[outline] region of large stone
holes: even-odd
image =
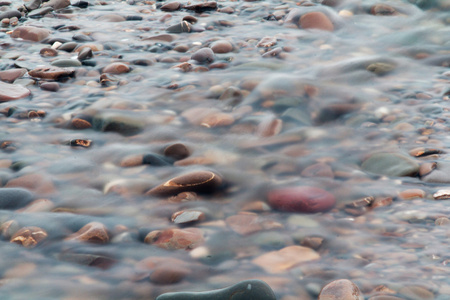
[[[349,280],[345,279],[339,279],[341,280],[336,280],[324,286],[321,291],[319,295],[318,300],[364,300],[363,296],[357,285]]]
[[[320,188],[304,186],[300,186],[296,187],[290,187],[275,189],[268,192],[268,201],[272,208],[283,211],[292,212],[314,213],[327,211],[334,207],[336,200],[332,194]]]
[[[0,102],[4,102],[13,100],[17,100],[29,96],[31,92],[26,88],[22,86],[15,84],[11,84],[3,82],[0,81]]]
[[[318,29],[328,31],[332,31],[334,30],[334,26],[333,24],[328,17],[324,13],[320,12],[310,12],[301,16],[300,19],[299,23],[302,29]]]
[[[181,292],[167,293],[159,296],[155,300],[277,300],[271,288],[265,282],[258,280],[246,280],[229,287],[217,290],[201,292]]]
[[[362,163],[361,168],[365,171],[377,174],[391,176],[395,176],[399,177],[404,176],[415,176],[419,171],[419,164],[412,159],[406,156],[396,153],[377,153],[372,155]]]
[[[18,208],[23,207],[30,203],[34,198],[32,193],[25,189],[19,188],[0,188],[0,209],[14,209]]]
[[[50,35],[50,32],[46,29],[36,27],[32,26],[21,26],[14,29],[14,30],[11,34],[12,39],[13,38],[21,38],[21,39],[30,41],[39,42],[46,38]]]

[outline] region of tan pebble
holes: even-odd
[[[37,266],[35,263],[27,262],[22,262],[24,263],[20,263],[5,271],[2,277],[5,278],[21,278],[26,277],[32,274],[37,270]]]
[[[120,166],[123,167],[132,167],[139,166],[143,164],[143,155],[130,155],[126,157],[120,162]]]
[[[87,129],[92,127],[91,123],[85,120],[78,118],[73,118],[71,122],[72,127],[76,129]]]
[[[9,239],[20,229],[20,227],[17,221],[13,220],[9,220],[1,224],[0,228],[1,234],[4,238]]]
[[[346,10],[340,10],[338,14],[339,15],[342,17],[348,18],[353,16],[354,15],[352,11]]]
[[[299,22],[301,28],[306,29],[318,29],[328,31],[332,31],[334,30],[334,26],[333,24],[328,17],[328,16],[321,12],[310,12],[301,16]]]
[[[22,38],[22,39],[36,42],[40,42],[41,41],[50,35],[50,31],[49,31],[45,29],[32,26],[20,26],[13,30],[11,34],[12,39],[13,38]]]
[[[48,236],[48,235],[43,229],[38,227],[31,226],[29,227],[25,227],[19,230],[12,236],[10,241],[11,243],[15,243],[23,246],[27,248],[32,248],[34,247]]]
[[[341,279],[337,280],[331,282],[323,287],[318,297],[318,300],[365,300],[358,286],[351,281],[346,279]]]
[[[279,250],[266,253],[253,259],[252,262],[260,267],[269,273],[276,274],[283,273],[292,268],[303,262],[306,262],[316,260],[320,258],[319,254],[313,250],[309,248],[301,246],[289,246]]]
[[[213,42],[210,46],[214,53],[228,53],[232,51],[233,50],[233,46],[229,41],[225,40],[220,40]]]
[[[86,242],[90,243],[103,244],[107,243],[109,240],[109,235],[106,228],[102,223],[96,222],[90,222],[84,226],[78,231],[71,235],[66,238],[66,240],[75,241]]]
[[[271,47],[275,45],[276,45],[277,41],[278,40],[274,37],[264,37],[258,42],[256,46],[258,47],[262,47],[266,48]]]
[[[17,178],[9,180],[5,187],[22,187],[34,192],[38,194],[50,194],[55,192],[55,188],[51,179],[41,174],[27,174]]]
[[[276,135],[280,133],[282,129],[283,125],[283,123],[281,119],[275,118],[266,118],[263,120],[258,124],[256,134],[259,136],[264,137],[268,137]]]
[[[400,198],[404,200],[408,200],[418,198],[424,198],[426,194],[425,191],[424,191],[420,189],[407,189],[409,190],[405,190],[398,193],[399,198]]]
[[[128,65],[124,63],[116,62],[117,63],[112,63],[103,68],[103,73],[116,74],[128,73],[130,70],[129,66]]]
[[[169,198],[168,199],[169,202],[177,203],[182,202],[196,201],[198,200],[198,196],[196,193],[192,192],[183,192],[175,196],[173,196]]]
[[[247,214],[242,214],[231,216],[226,219],[227,224],[232,230],[241,235],[248,235],[262,230],[263,228],[261,221],[258,216],[254,214],[250,214],[246,213]]]
[[[176,166],[180,166],[199,165],[212,165],[216,163],[217,162],[213,159],[208,157],[198,156],[196,157],[188,157],[184,159],[174,162],[174,165]]]
[[[210,128],[213,127],[228,126],[234,123],[234,118],[231,114],[219,112],[207,115],[206,117],[202,119],[200,125]]]

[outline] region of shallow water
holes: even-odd
[[[278,299],[317,299],[320,289],[331,280],[346,278],[356,283],[367,299],[381,291],[406,299],[448,299],[450,295],[448,244],[448,202],[434,193],[447,189],[450,181],[448,125],[450,85],[450,7],[447,1],[386,1],[391,15],[372,15],[371,10],[378,1],[219,1],[218,8],[200,13],[184,8],[169,12],[160,10],[164,2],[130,0],[126,1],[87,1],[88,7],[76,3],[37,17],[19,19],[17,25],[4,23],[0,35],[0,70],[24,68],[30,71],[61,59],[77,60],[78,52],[57,50],[57,57],[40,56],[40,50],[82,37],[90,41],[75,40],[79,45],[92,45],[93,57],[83,61],[72,76],[56,80],[37,78],[27,73],[15,80],[14,85],[25,85],[32,95],[2,103],[0,168],[1,190],[19,187],[31,191],[31,196],[18,196],[24,205],[1,204],[2,240],[0,270],[2,299],[153,299],[164,292],[213,290],[247,279],[262,279],[270,285]],[[337,199],[332,209],[317,213],[283,212],[268,205],[268,191],[291,186],[314,186],[329,192]],[[177,176],[200,170],[215,172],[224,182],[213,190],[181,202],[169,197],[179,192],[160,197],[146,194],[149,190]],[[185,249],[167,250],[144,241],[149,232],[171,228],[198,228],[205,240]],[[284,267],[268,260],[265,265],[280,271],[259,265],[254,258],[295,244],[314,249],[321,257]],[[90,222],[99,222],[107,228],[108,240],[92,243],[72,238],[74,233]],[[16,232],[30,225],[44,230],[47,236],[34,247],[26,247],[10,242]],[[190,57],[199,49],[211,46],[217,40],[225,40],[232,44],[232,51],[214,54],[214,62],[201,63]],[[333,30],[305,29],[298,24],[301,15],[322,11],[333,24]],[[11,37],[14,29],[24,25],[49,29],[51,34],[40,42]],[[190,32],[172,33],[169,40],[150,40],[187,16],[199,19]],[[205,219],[183,225],[170,221],[173,213],[189,210],[203,213]],[[167,146],[182,143],[190,150],[187,158],[174,160],[163,153]],[[103,69],[116,61],[129,66],[129,72],[107,75]],[[148,260],[160,258],[165,262],[159,269],[169,270],[167,277],[155,278],[155,268]],[[43,82],[59,82],[58,92],[43,89]],[[24,3],[13,2],[0,7],[2,11],[17,9]],[[47,199],[46,205],[22,208],[36,199]],[[75,119],[87,121],[92,127],[83,129],[75,125]],[[77,146],[76,139],[91,141],[88,147]],[[375,153],[388,154],[373,162],[368,159]],[[259,42],[266,37],[273,38],[263,45]],[[275,48],[278,54],[263,56]],[[45,111],[38,117],[30,112]]]

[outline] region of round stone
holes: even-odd
[[[332,31],[334,30],[334,26],[333,24],[328,17],[324,13],[320,12],[310,12],[301,16],[299,22],[301,28],[306,29],[318,29],[328,31]]]
[[[327,211],[334,207],[336,200],[332,194],[320,188],[304,186],[300,186],[296,187],[289,187],[271,190],[268,194],[268,199],[269,203],[274,209],[283,211],[292,212],[314,213]]]
[[[228,53],[232,51],[233,50],[233,46],[229,41],[225,40],[220,40],[213,42],[210,47],[211,47],[211,50],[215,53]]]
[[[202,48],[198,50],[191,56],[191,59],[195,60],[200,63],[212,63],[214,60],[214,51],[209,48]]]
[[[11,34],[12,39],[13,38],[20,38],[24,40],[32,41],[37,42],[41,41],[46,38],[50,35],[49,31],[45,29],[32,26],[21,26],[14,29],[14,30]]]
[[[319,295],[318,300],[363,300],[364,298],[359,289],[358,286],[349,280],[345,279],[336,280],[324,286],[321,291]]]

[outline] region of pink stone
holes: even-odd
[[[336,201],[334,196],[330,193],[320,188],[304,186],[300,186],[296,187],[289,187],[271,190],[268,194],[268,200],[272,208],[283,211],[292,212],[314,213],[327,211],[334,207]]]
[[[31,26],[20,26],[13,31],[11,35],[12,38],[21,38],[24,40],[34,41],[37,42],[41,41],[46,38],[50,35],[49,31],[45,29]]]
[[[30,95],[30,91],[26,88],[23,87],[19,85],[10,84],[2,82],[0,82],[0,102],[5,102],[7,101],[20,99],[26,97]]]

